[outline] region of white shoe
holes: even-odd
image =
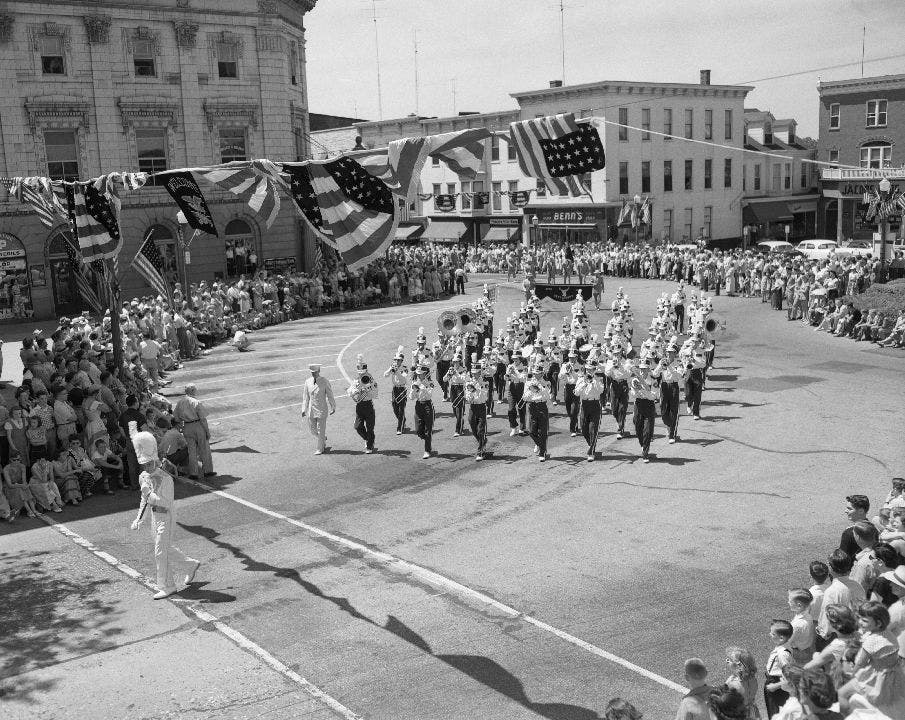
[[[319,449],[317,450],[315,450],[313,454],[316,455],[322,455],[324,451]]]
[[[188,585],[192,583],[195,577],[197,570],[201,567],[201,562],[197,560],[193,560],[193,566],[189,572],[186,575],[184,579],[184,584]]]
[[[617,433],[616,435],[616,439],[619,440],[621,440],[623,436],[621,433]]]
[[[573,431],[570,435],[570,437],[574,437],[573,438],[578,436],[578,433],[574,432]]]
[[[646,464],[649,463],[650,463],[650,459],[647,457],[643,457],[642,460],[642,462]]]
[[[535,445],[533,449],[534,454],[538,454],[539,452],[539,446],[537,445]]]
[[[374,450],[375,449],[370,448],[366,448],[365,453],[366,454],[373,454]]]
[[[476,461],[482,461],[484,458],[483,454],[480,454],[480,453],[476,455]]]
[[[669,438],[668,441],[669,444],[675,444],[676,440],[675,438]]]
[[[547,453],[545,454],[540,456],[539,460],[540,462],[544,462],[550,458],[549,453]]]
[[[698,415],[695,415],[694,418],[695,421],[697,421],[701,419],[702,418]]]
[[[422,456],[422,459],[427,459],[431,457],[431,453],[428,452],[424,452]]]
[[[402,435],[404,431],[398,430],[396,431],[396,435]]]
[[[454,432],[453,435],[453,437],[459,437],[462,435],[458,432]]]
[[[587,456],[587,462],[594,462],[595,460],[595,456],[591,454],[590,454],[588,455]]]
[[[164,599],[176,593],[176,589],[172,589],[168,590],[162,590],[156,593],[153,597],[154,600]]]
[[[517,434],[517,430],[514,428],[510,430],[509,436],[512,437],[516,436]]]

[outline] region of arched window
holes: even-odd
[[[860,151],[860,164],[862,168],[869,168],[878,169],[890,166],[892,161],[891,146],[890,142],[880,141],[871,141],[862,144]]]
[[[23,319],[33,316],[31,293],[31,279],[26,257],[26,251],[24,246],[17,236],[7,233],[0,233],[0,258],[2,258],[2,267],[0,267],[0,319]]]
[[[248,223],[240,219],[235,219],[226,224],[225,233],[226,277],[237,277],[244,274],[252,274],[256,272],[258,264],[258,260],[255,237]]]

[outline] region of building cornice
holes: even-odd
[[[31,98],[26,100],[25,109],[31,130],[34,133],[39,125],[48,121],[63,119],[71,119],[79,126],[90,129],[90,106],[88,102],[72,96],[51,96],[40,98]]]
[[[178,126],[178,102],[174,100],[152,96],[145,97],[120,98],[117,103],[121,113],[124,132],[133,127],[145,121],[152,120],[158,123],[162,121],[175,130]]]
[[[817,88],[820,96],[831,95],[854,94],[879,90],[905,90],[905,74],[888,75],[818,83]]]
[[[237,98],[222,98],[218,99],[204,99],[203,108],[209,129],[213,129],[217,124],[217,120],[227,120],[244,119],[250,127],[257,128],[259,108],[258,104]]]
[[[618,94],[686,95],[743,97],[754,90],[754,86],[738,85],[709,85],[678,83],[659,83],[628,81],[600,81],[591,83],[550,88],[545,88],[515,93],[510,93],[510,97],[520,101],[522,100],[559,97],[580,96],[589,92],[600,92]]]

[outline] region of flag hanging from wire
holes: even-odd
[[[106,308],[95,288],[101,289],[101,278],[91,266],[85,264],[81,255],[75,246],[67,237],[64,241],[66,254],[68,259],[69,271],[74,279],[80,295],[96,315],[103,316]]]
[[[119,202],[111,200],[107,193],[107,176],[102,176],[93,181],[85,183],[64,183],[69,218],[83,259],[88,262],[98,259],[115,259],[122,247],[122,238],[120,232],[118,218]]]
[[[20,202],[33,209],[44,226],[51,227],[67,219],[65,204],[65,191],[62,184],[43,177],[14,177],[10,185],[10,193]]]
[[[250,208],[263,217],[266,227],[270,228],[277,217],[280,209],[280,188],[285,186],[274,163],[268,160],[256,160],[252,161],[228,163],[214,168],[192,169],[195,174],[238,196],[247,197],[247,202]]]
[[[164,276],[165,268],[164,260],[153,237],[154,232],[151,228],[147,233],[138,252],[133,260],[132,265],[135,269],[162,298],[170,300],[170,288]]]
[[[605,167],[605,155],[599,119],[579,124],[572,113],[557,115],[510,123],[510,141],[515,145],[521,170],[526,175],[544,180],[550,193],[562,195],[569,191],[576,196],[590,194],[590,188],[586,187],[579,176]]]
[[[319,239],[315,239],[315,256],[312,270],[312,274],[319,275],[323,268],[323,260],[324,262],[322,244]]]
[[[186,170],[161,173],[157,176],[178,206],[186,224],[190,225],[194,229],[203,231],[215,236],[219,235],[210,209],[191,171]]]

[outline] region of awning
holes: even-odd
[[[458,221],[432,221],[425,229],[420,239],[424,241],[453,242],[469,242],[471,238],[471,233],[469,228],[465,223]]]
[[[519,226],[493,226],[488,229],[481,238],[482,242],[518,242],[521,236],[521,230]]]
[[[423,225],[419,225],[398,227],[395,234],[395,240],[412,240],[417,239],[418,236],[423,229]]]
[[[816,212],[818,202],[815,196],[808,196],[800,199],[792,198],[781,200],[758,202],[749,201],[743,208],[743,223],[748,224],[767,224],[771,222],[788,221],[792,220],[794,215],[809,212]]]

